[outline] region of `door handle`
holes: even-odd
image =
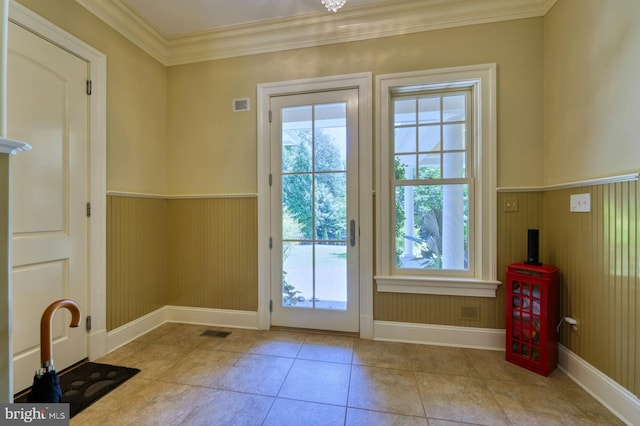
[[[354,247],[356,242],[356,223],[354,219],[353,219],[351,220],[350,221],[350,246]]]

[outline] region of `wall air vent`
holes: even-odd
[[[234,99],[233,102],[233,112],[237,112],[248,111],[250,110],[250,99],[248,98],[241,98],[239,99]]]
[[[479,306],[461,306],[460,309],[460,319],[465,320],[476,320],[474,321],[480,320]]]

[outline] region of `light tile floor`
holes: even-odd
[[[72,425],[346,425],[438,425],[611,425],[622,424],[618,419],[558,369],[546,378],[506,362],[502,352],[372,341],[338,335],[291,331],[262,331],[235,329],[218,329],[232,332],[227,338],[200,336],[211,327],[180,324],[165,324],[97,361],[141,369],[140,373],[72,419]]]

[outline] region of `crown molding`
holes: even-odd
[[[334,14],[322,12],[294,17],[225,27],[210,31],[171,37],[162,35],[126,4],[126,0],[107,0],[98,2],[90,0],[75,0],[81,5],[164,65],[169,66],[331,44],[379,38],[447,28],[542,16],[555,4],[556,0],[429,0],[391,0],[364,7],[346,9]]]
[[[142,18],[122,0],[108,0],[104,1],[84,0],[77,0],[75,1],[126,38],[162,64],[167,65],[168,54],[167,41],[165,37],[157,31]]]

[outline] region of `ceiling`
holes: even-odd
[[[328,11],[319,0],[75,0],[163,64],[168,66],[217,59],[383,37],[467,25],[542,16],[555,4],[556,0],[348,0],[345,6],[336,13]]]
[[[166,37],[172,37],[242,24],[253,23],[281,18],[288,18],[317,13],[332,14],[322,4],[320,0],[183,0],[124,0],[123,3],[129,6],[133,12],[138,14],[155,29]],[[386,0],[348,0],[341,12],[358,7],[372,5]]]

